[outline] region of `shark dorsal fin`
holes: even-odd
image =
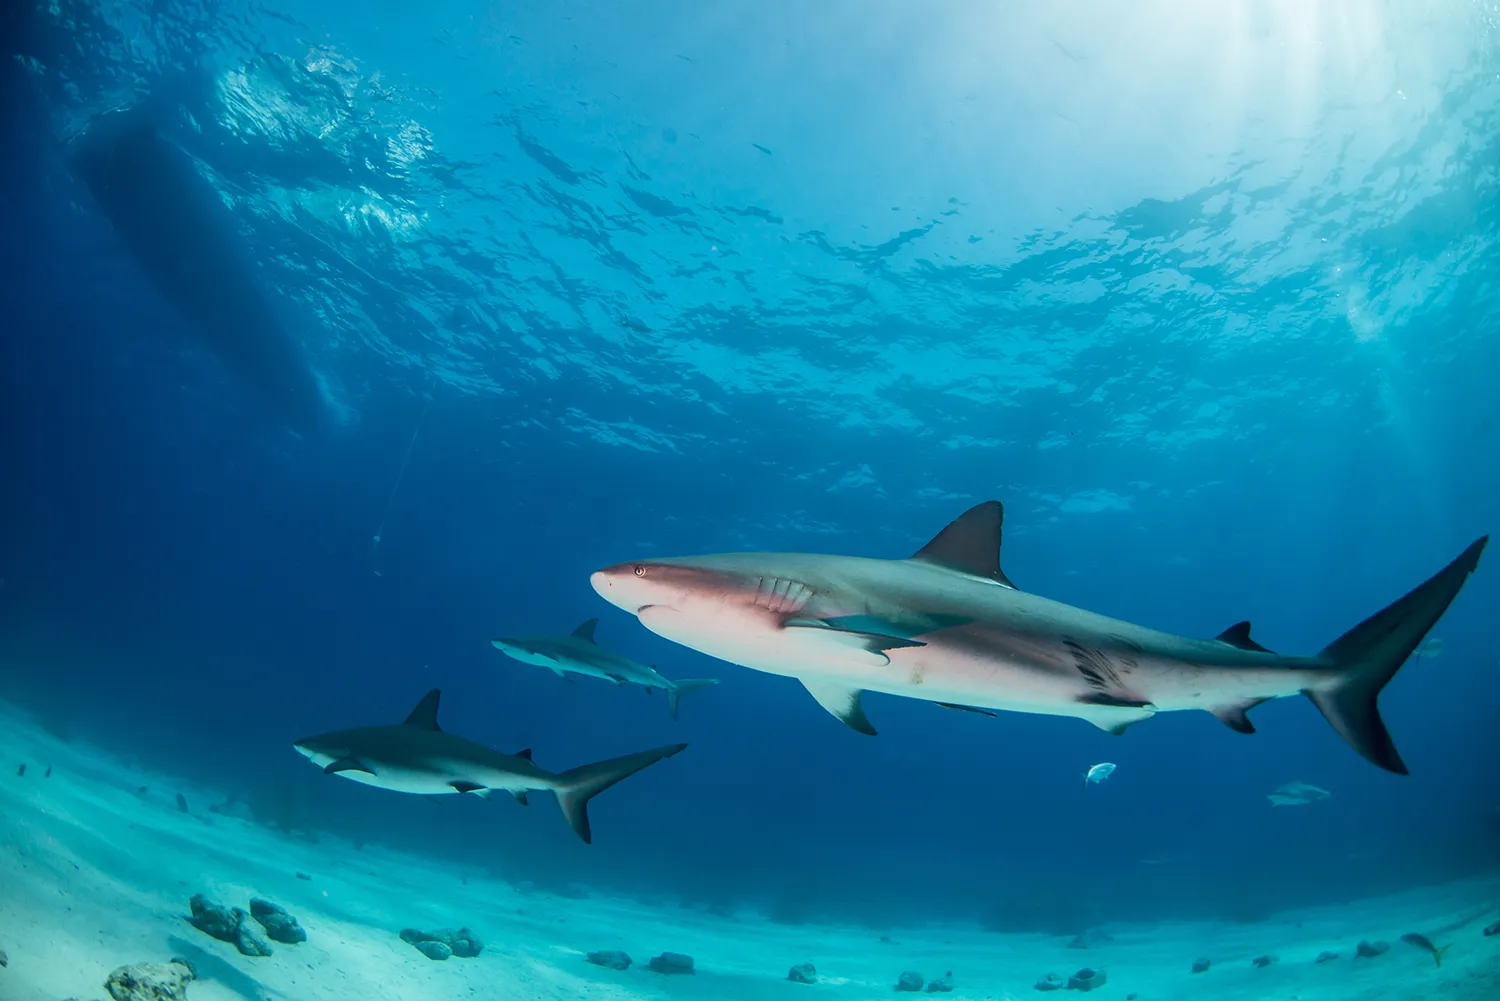
[[[437,721],[437,714],[440,697],[440,690],[435,689],[426,694],[405,720],[405,725],[412,726],[433,731],[441,731]]]
[[[513,756],[529,761],[533,761],[533,752],[531,748],[526,748],[516,752]]]
[[[1003,516],[1003,507],[999,501],[987,501],[972,508],[951,523],[910,559],[941,566],[993,580],[1015,590],[1015,585],[1005,576],[999,564]]]
[[[596,618],[592,618],[579,625],[571,634],[574,637],[591,643],[595,643],[595,629],[599,620]]]
[[[1251,625],[1249,621],[1243,621],[1233,625],[1217,636],[1218,640],[1242,650],[1267,653],[1273,652],[1256,642],[1250,637]]]

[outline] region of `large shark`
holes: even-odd
[[[594,638],[598,618],[583,622],[569,636],[534,636],[493,639],[492,645],[510,657],[523,663],[548,668],[563,678],[569,673],[600,678],[619,684],[627,682],[644,686],[647,691],[658,688],[666,692],[669,713],[675,721],[678,717],[680,696],[718,683],[718,679],[682,679],[673,681],[659,674],[656,669],[599,646]]]
[[[861,691],[870,690],[952,705],[1073,716],[1115,733],[1158,712],[1204,708],[1239,733],[1255,732],[1246,711],[1270,699],[1305,693],[1347,743],[1371,762],[1396,774],[1408,772],[1377,710],[1377,696],[1453,600],[1479,559],[1488,537],[1477,540],[1435,576],[1310,657],[1273,654],[1251,638],[1249,622],[1237,623],[1213,639],[1186,638],[1116,620],[1018,590],[1001,570],[999,558],[1003,509],[993,500],[968,510],[908,560],[887,560],[835,555],[744,553],[629,561],[598,570],[590,580],[599,594],[663,637],[742,666],[799,679],[821,705],[856,731],[876,733],[861,707]]]
[[[530,749],[506,755],[441,730],[437,722],[440,690],[430,690],[402,724],[364,727],[333,732],[297,741],[294,748],[326,772],[386,790],[423,795],[456,794],[488,795],[497,790],[507,791],[524,806],[528,790],[553,791],[569,825],[585,843],[592,843],[587,804],[595,795],[663,758],[675,755],[687,746],[679,743],[583,766],[558,773],[548,772],[534,765]]]

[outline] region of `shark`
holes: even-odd
[[[688,745],[678,743],[553,773],[534,765],[530,748],[508,755],[441,730],[437,720],[441,690],[435,689],[426,694],[402,723],[341,730],[295,741],[294,749],[327,773],[386,790],[421,795],[460,794],[487,796],[504,791],[526,806],[528,791],[543,790],[553,792],[569,826],[585,844],[593,841],[587,807],[590,800],[609,787],[659,761],[682,751]]]
[[[593,618],[582,623],[567,636],[534,636],[492,639],[491,645],[517,661],[550,669],[560,677],[574,674],[606,679],[616,684],[631,683],[643,686],[648,693],[659,688],[666,692],[668,710],[673,720],[678,719],[680,696],[717,684],[719,679],[666,679],[652,666],[645,665],[598,645],[594,636],[599,619]]]
[[[1019,589],[1001,569],[1003,506],[993,499],[972,507],[906,560],[795,553],[739,553],[637,560],[604,567],[590,576],[595,592],[668,640],[744,667],[798,679],[820,705],[857,732],[876,734],[860,700],[866,690],[925,700],[954,708],[1015,711],[1077,717],[1113,734],[1166,711],[1206,710],[1236,732],[1254,733],[1247,711],[1271,699],[1306,694],[1342,739],[1367,760],[1393,773],[1409,773],[1378,711],[1377,696],[1452,603],[1478,562],[1489,537],[1479,538],[1435,575],[1311,656],[1275,654],[1252,638],[1250,622],[1238,622],[1212,638],[1182,637],[1081,609]]]

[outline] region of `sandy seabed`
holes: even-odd
[[[1481,929],[1500,918],[1500,880],[1469,880],[1341,906],[1289,912],[1257,924],[1187,922],[1107,926],[1110,939],[1082,952],[1056,936],[993,933],[968,925],[925,925],[879,932],[855,926],[787,925],[604,897],[566,898],[458,873],[438,860],[371,848],[344,851],[330,838],[314,844],[226,814],[181,812],[174,799],[179,788],[200,804],[216,797],[162,775],[142,773],[90,748],[62,742],[0,703],[0,944],[9,962],[0,972],[0,1001],[93,1001],[105,998],[103,980],[117,966],[187,957],[200,977],[187,991],[191,1001],[403,1001],[705,998],[726,1001],[840,1001],[900,997],[892,988],[902,970],[920,971],[929,980],[953,971],[952,1001],[1080,997],[1078,992],[1039,993],[1032,985],[1050,971],[1065,977],[1085,965],[1106,970],[1109,983],[1089,995],[1102,1001],[1205,999],[1488,1001],[1500,1000],[1500,935],[1484,937]],[[197,931],[185,921],[189,896],[200,892],[239,908],[256,895],[284,905],[308,931],[309,941],[254,959]],[[471,926],[487,944],[479,958],[433,962],[396,937],[402,927],[437,928]],[[646,969],[646,960],[664,950],[693,955],[696,974],[668,977]],[[1451,947],[1439,969],[1429,955],[1398,940],[1413,930]],[[636,964],[621,972],[589,964],[587,951],[624,949]],[[809,986],[785,980],[790,966],[814,962],[820,982]],[[1390,951],[1373,959],[1353,958],[1359,939],[1389,941]],[[1207,973],[1189,972],[1198,956],[1214,960]],[[1268,968],[1251,965],[1262,954],[1278,957]],[[1313,962],[1324,950],[1339,953],[1337,961]]]

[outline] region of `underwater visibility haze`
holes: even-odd
[[[0,12],[0,414],[0,1001],[109,997],[274,998],[872,998],[910,989],[980,1000],[1070,989],[1126,999],[1500,997],[1500,577],[1484,545],[1500,516],[1500,7],[1493,0],[1282,2],[605,3],[16,0]]]

